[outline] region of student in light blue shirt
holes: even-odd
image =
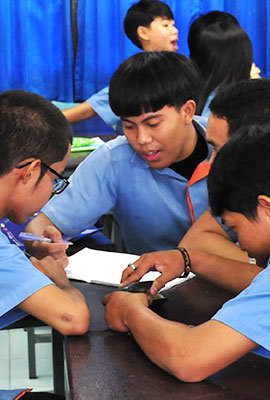
[[[21,225],[47,202],[52,194],[59,195],[68,185],[68,181],[61,176],[70,154],[72,134],[69,124],[60,111],[46,99],[36,94],[19,90],[12,90],[0,93],[0,138],[1,142],[0,173],[0,219],[8,218],[12,223]],[[3,232],[0,232],[0,329],[5,327],[17,321],[30,314],[64,334],[71,335],[83,334],[88,330],[90,318],[89,310],[83,295],[76,289],[72,287],[64,272],[65,260],[56,260],[51,257],[46,257],[38,259],[34,257],[28,258],[16,244],[11,244]],[[6,391],[0,393],[1,398],[14,398],[18,393]],[[40,398],[47,399],[46,395],[40,394]],[[26,398],[31,398],[32,394],[26,394]],[[67,248],[67,244],[61,244]]]
[[[110,101],[113,111],[122,118],[125,135],[108,142],[101,146],[81,163],[71,177],[69,186],[63,195],[54,198],[42,209],[42,213],[30,222],[28,230],[40,234],[49,225],[53,224],[63,233],[73,235],[92,225],[104,214],[111,211],[118,224],[128,252],[138,254],[149,251],[174,248],[179,240],[186,232],[192,224],[208,207],[206,180],[209,169],[208,159],[211,155],[211,148],[205,140],[205,120],[201,117],[194,117],[200,86],[200,75],[197,68],[192,61],[180,54],[172,52],[141,52],[122,63],[113,76],[110,85]],[[50,252],[59,245],[55,243],[48,246],[40,244]]]
[[[178,31],[174,24],[174,19],[173,14],[169,6],[165,2],[154,0],[141,0],[130,7],[125,18],[124,23],[125,32],[129,39],[140,49],[146,51],[158,51],[162,50],[177,51]],[[120,118],[111,109],[109,103],[109,87],[105,87],[82,103],[75,107],[70,108],[63,111],[66,118],[72,123],[91,118],[97,115],[103,119],[106,123],[114,128],[118,134],[123,134],[121,122]]]
[[[210,320],[194,327],[164,319],[148,308],[152,300],[150,296],[119,291],[105,297],[102,302],[106,305],[106,317],[109,328],[123,332],[129,330],[147,356],[156,364],[181,380],[187,382],[198,382],[226,367],[250,351],[270,359],[270,266],[269,262],[270,250],[270,141],[270,124],[266,125],[257,125],[241,128],[220,150],[214,160],[208,178],[209,199],[212,215],[221,216],[227,227],[235,231],[238,237],[240,247],[257,260],[260,265],[267,265],[266,270],[258,269],[250,286],[223,306]],[[192,256],[186,249],[180,248],[185,264],[186,276],[192,269]],[[201,257],[207,259],[210,265],[220,262],[218,257],[212,254],[200,252]],[[231,260],[227,262],[234,266],[237,272],[238,262]]]

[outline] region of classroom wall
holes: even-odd
[[[1,62],[0,67],[0,91],[16,88],[33,91],[53,100],[72,102],[84,100],[97,91],[107,85],[113,72],[124,59],[140,50],[125,37],[123,29],[123,21],[128,9],[135,1],[132,0],[0,0],[0,20],[1,24],[0,39]],[[262,69],[262,75],[270,78],[270,0],[164,0],[172,9],[179,32],[179,51],[189,57],[187,42],[187,36],[190,23],[196,14],[216,10],[231,12],[239,20],[240,24],[248,33],[253,43],[255,63]]]

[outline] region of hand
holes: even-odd
[[[130,315],[131,308],[138,309],[139,306],[148,307],[152,300],[146,294],[138,293],[133,293],[117,291],[103,297],[102,302],[106,307],[105,317],[109,328],[116,331],[125,332],[129,331],[127,323],[127,316]]]
[[[174,250],[155,252],[144,254],[137,260],[133,263],[137,269],[134,270],[129,266],[124,270],[122,274],[120,287],[128,284],[132,282],[139,281],[145,274],[151,270],[155,270],[160,272],[161,274],[153,283],[150,289],[150,293],[154,295],[168,282],[180,276],[184,269],[184,261],[182,256],[179,251],[174,249]]]
[[[34,267],[36,268],[49,278],[58,286],[62,288],[64,286],[69,286],[69,282],[64,269],[64,265],[59,261],[50,256],[48,256],[39,261],[36,257],[31,257],[30,260]]]
[[[61,263],[65,268],[68,264],[68,258],[66,254],[66,249],[68,248],[68,244],[63,241],[61,233],[58,229],[53,226],[48,226],[43,232],[42,236],[49,238],[54,242],[52,243],[47,243],[36,241],[31,242],[31,244],[26,244],[27,250],[29,247],[29,251],[35,255],[38,259],[42,259],[47,256],[50,256]]]

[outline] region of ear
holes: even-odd
[[[181,108],[181,112],[184,118],[184,120],[186,124],[187,125],[191,123],[195,113],[196,109],[196,104],[194,100],[188,100],[187,102],[183,104]]]
[[[258,200],[258,204],[262,207],[267,211],[268,215],[270,215],[270,197],[269,197],[265,195],[259,195],[257,199]]]
[[[149,41],[149,28],[148,28],[144,26],[138,26],[137,29],[137,34],[140,41]]]
[[[14,169],[14,172],[18,175],[20,180],[22,184],[27,184],[33,182],[35,185],[40,175],[41,162],[39,159],[35,159],[27,166],[21,169]],[[24,161],[27,162],[27,160]]]

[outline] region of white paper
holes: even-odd
[[[96,283],[114,286],[118,286],[120,283],[122,273],[129,263],[135,262],[140,256],[124,253],[120,253],[97,250],[86,248],[69,257],[69,264],[65,269],[68,278],[71,279],[81,280],[90,283]],[[183,282],[195,276],[191,272],[187,278],[177,278],[167,283],[162,290],[167,289],[175,285]],[[158,271],[150,271],[141,278],[141,281],[155,280],[160,274]]]

